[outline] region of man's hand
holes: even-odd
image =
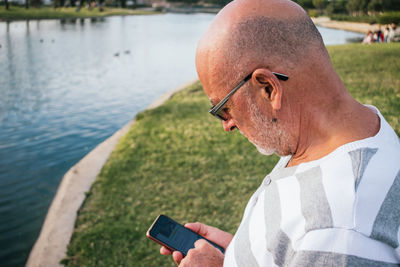
[[[189,250],[187,256],[179,262],[179,267],[223,267],[224,256],[221,251],[217,249],[204,239],[200,239],[195,242],[195,248]]]
[[[198,222],[194,223],[189,223],[184,226],[189,229],[195,232],[218,245],[225,249],[227,248],[233,237],[233,235],[229,233],[223,231],[217,228],[213,227]],[[191,252],[198,250],[202,250],[207,251],[208,254],[210,249],[216,254],[222,256],[222,263],[223,261],[223,254],[217,249],[207,242],[208,241],[202,240],[198,240],[195,244],[195,249]],[[168,255],[172,254],[174,261],[179,265],[183,258],[183,254],[177,251],[171,252],[167,247],[161,246],[160,253],[164,255]],[[192,260],[198,257],[196,254],[199,252],[195,252],[195,255]],[[207,244],[207,246],[202,245],[203,241],[205,241]],[[209,257],[219,257],[213,254]],[[198,246],[200,245],[201,247],[196,247],[196,243]],[[202,241],[199,245],[198,243],[199,241]],[[189,264],[195,264],[194,262]],[[187,256],[189,256],[189,252]],[[187,260],[185,264],[187,264]],[[221,265],[221,263],[217,263]]]

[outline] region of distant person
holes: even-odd
[[[381,26],[379,24],[378,30],[376,32],[376,36],[375,41],[378,42],[383,42],[384,38],[383,39],[383,34],[381,30]]]
[[[386,25],[384,31],[384,42],[386,43],[390,42],[387,40],[389,40],[390,30],[389,25]]]
[[[393,23],[392,22],[390,29],[388,42],[393,42],[395,37],[396,31],[396,25]]]
[[[363,43],[370,44],[374,42],[374,38],[373,34],[371,30],[369,30],[366,35],[362,42]]]
[[[373,39],[372,37],[373,42],[377,42],[378,40],[378,38],[377,31],[374,31],[373,34]]]
[[[248,202],[239,227],[234,235],[201,223],[193,223],[186,226],[225,249],[225,254],[203,239],[198,240],[184,259],[179,251],[170,252],[166,247],[161,247],[161,253],[171,255],[179,267],[213,267],[294,266],[398,266],[400,262],[399,235],[400,215],[400,144],[398,136],[376,107],[360,104],[350,94],[334,68],[320,34],[306,12],[297,4],[288,0],[236,0],[231,2],[219,12],[199,42],[196,53],[196,69],[204,90],[213,106],[209,113],[221,121],[224,130],[228,132],[238,130],[265,155],[277,154],[282,157],[271,173],[267,175]],[[219,221],[239,215],[239,206],[234,214],[219,214]],[[359,69],[349,69],[356,76]],[[224,144],[212,143],[214,149]],[[225,164],[221,157],[217,164]]]

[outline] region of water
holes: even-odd
[[[196,78],[194,59],[196,43],[214,16],[209,14],[182,15],[178,14],[118,17],[93,20],[88,19],[67,21],[40,21],[0,23],[0,266],[23,266],[38,235],[48,208],[64,173],[92,149],[133,118],[136,113],[147,106],[163,93]],[[320,28],[326,44],[344,44],[347,38],[358,37],[355,33]]]
[[[351,42],[360,42],[363,40],[364,34],[360,33],[358,33],[342,30],[333,29],[321,27],[317,27],[321,34],[325,45],[330,45],[345,44]]]

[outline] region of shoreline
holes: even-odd
[[[374,31],[378,29],[380,25],[376,24],[372,24],[356,22],[338,21],[332,20],[328,17],[313,17],[311,18],[315,25],[323,27],[336,29],[362,33],[366,34],[369,30]]]
[[[100,12],[98,7],[90,8],[82,7],[79,12],[76,11],[76,7],[61,7],[55,8],[47,7],[43,7],[35,10],[33,6],[31,10],[27,10],[22,7],[16,6],[12,6],[12,8],[8,11],[0,7],[0,22],[8,23],[22,21],[58,20],[90,19],[99,19],[107,17],[116,16],[131,16],[154,15],[164,14],[164,12],[154,10],[142,9],[122,9],[106,7]]]
[[[62,179],[47,213],[39,235],[30,253],[25,266],[29,267],[48,266],[64,266],[59,262],[66,257],[67,248],[75,228],[75,223],[80,208],[86,198],[86,194],[90,189],[93,183],[111,154],[118,143],[120,138],[126,134],[134,124],[136,119],[134,118],[110,137],[98,145],[77,163],[69,169]],[[184,85],[166,92],[148,106],[145,110],[153,109],[161,105],[175,94],[197,81],[197,79],[184,84]]]

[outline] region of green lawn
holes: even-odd
[[[68,266],[175,266],[170,258],[159,255],[159,246],[145,237],[145,232],[155,217],[161,213],[168,215],[183,223],[191,221],[199,221],[216,226],[233,233],[237,227],[248,199],[274,165],[278,158],[261,156],[247,140],[238,133],[226,133],[222,130],[220,122],[208,115],[209,102],[202,90],[200,83],[196,84],[175,95],[163,105],[156,109],[143,112],[137,116],[137,121],[127,135],[123,137],[98,177],[80,211],[75,230],[68,251],[68,258],[63,261]],[[399,134],[400,130],[400,44],[380,45],[366,45],[354,44],[328,48],[337,70],[354,96],[361,102],[377,106]]]
[[[11,6],[10,10],[6,10],[4,6],[0,6],[0,20],[16,20],[39,19],[57,19],[78,18],[99,17],[121,15],[136,15],[157,14],[154,12],[150,12],[146,11],[125,9],[117,8],[111,8],[105,7],[101,13],[98,8],[91,9],[83,8],[77,13],[76,8],[72,7],[58,8],[46,7],[36,8],[32,7],[28,9],[22,8],[24,7]]]

